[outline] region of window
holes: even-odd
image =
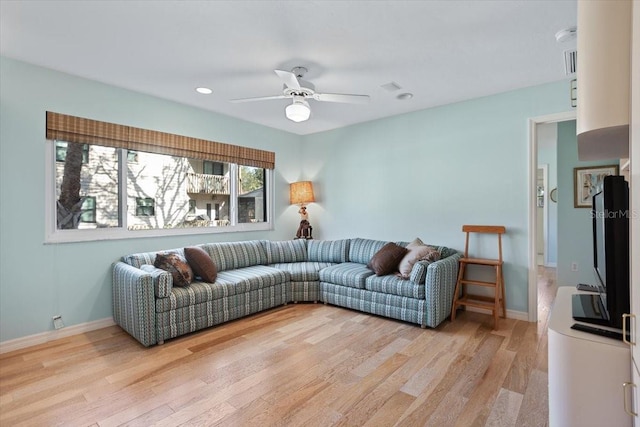
[[[70,143],[55,144],[55,162],[54,167],[55,181],[55,202],[52,203],[56,211],[56,229],[75,229],[80,228],[80,223],[92,223],[101,228],[108,228],[119,227],[121,223],[119,212],[118,183],[118,170],[117,149],[95,145]],[[82,158],[75,156],[66,156],[67,150],[83,153]],[[59,147],[64,147],[64,160],[60,161],[59,152]],[[99,207],[96,202],[96,198],[102,202]],[[83,198],[83,194],[93,194]],[[91,160],[86,163],[84,159]],[[91,155],[83,155],[90,152]]]
[[[47,112],[48,169],[47,176],[54,176],[46,192],[47,220],[47,242],[75,241],[232,231],[267,230],[273,226],[268,220],[273,205],[267,196],[272,194],[273,179],[272,168],[275,163],[274,154],[259,150],[171,135]],[[211,156],[235,161],[214,161]],[[57,140],[58,135],[70,140]]]
[[[89,223],[96,223],[96,197],[92,196],[85,196],[81,208],[80,222]]]
[[[155,229],[169,229],[203,227],[226,227],[232,225],[231,195],[232,190],[228,176],[194,173],[204,163],[200,160],[152,153],[139,152],[137,163],[128,162],[127,169],[128,184],[127,189],[129,197],[136,197],[136,211],[128,214],[127,225],[130,230]],[[139,199],[155,199],[154,214],[148,215],[149,209],[143,215]],[[209,208],[213,202],[221,206],[220,212],[214,212]],[[197,212],[196,206],[207,207],[206,211]],[[222,166],[227,170],[236,166],[226,163]]]
[[[155,216],[155,200],[152,198],[146,198],[136,197],[136,216]]]
[[[140,235],[140,230],[160,230],[165,234],[171,230],[198,229],[223,230],[267,222],[268,201],[266,197],[269,186],[267,169],[238,165],[230,163],[219,163],[227,173],[223,175],[194,173],[194,165],[204,163],[195,159],[144,152],[136,152],[135,161],[125,150],[89,144],[84,144],[88,147],[89,163],[65,167],[66,162],[55,161],[56,181],[55,198],[52,203],[57,206],[56,228],[60,230],[93,230],[120,228]],[[69,197],[67,187],[76,188],[78,198]],[[65,184],[65,179],[77,185]],[[68,143],[72,147],[80,144]]]
[[[217,175],[221,176],[224,175],[224,165],[223,163],[208,161],[203,161],[203,172],[204,174],[213,175]]]
[[[66,160],[68,145],[68,143],[63,141],[56,141],[56,162],[65,162]],[[88,164],[89,148],[89,144],[82,144],[82,164]]]
[[[238,223],[253,223],[266,221],[266,211],[264,186],[265,182],[265,170],[261,168],[246,166],[239,166],[238,217]]]
[[[137,163],[138,161],[138,152],[133,150],[129,150],[127,153],[127,161],[133,163]]]

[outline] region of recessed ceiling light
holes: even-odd
[[[207,95],[212,93],[213,92],[212,89],[205,87],[198,87],[195,89],[198,93],[203,94],[207,94]]]
[[[411,93],[403,93],[398,95],[397,94],[397,99],[402,100],[408,100],[412,98],[413,96],[413,94]]]

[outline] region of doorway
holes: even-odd
[[[530,322],[537,322],[539,317],[538,311],[540,307],[540,317],[544,318],[548,312],[548,307],[545,307],[545,301],[550,301],[547,294],[548,289],[538,289],[539,276],[544,275],[549,279],[541,282],[554,282],[557,252],[557,205],[552,199],[552,194],[557,192],[557,167],[551,167],[558,159],[552,155],[557,156],[557,123],[576,119],[575,111],[561,113],[529,119],[529,229],[528,236],[529,240],[528,285],[528,317]],[[551,232],[553,222],[550,213],[556,208],[556,232]],[[539,189],[538,176],[538,169],[542,169],[542,189]],[[539,251],[539,241],[542,241],[542,249]],[[544,170],[546,166],[547,173],[546,178]],[[539,300],[544,306],[539,307]],[[542,262],[539,266],[539,258]]]

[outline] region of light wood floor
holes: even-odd
[[[553,276],[543,269],[540,277],[541,296],[541,320],[536,324],[512,320],[501,320],[499,331],[493,331],[491,316],[463,311],[454,323],[447,321],[434,330],[322,304],[293,304],[166,342],[163,346],[144,348],[115,326],[14,352],[0,356],[0,426],[27,425],[31,426],[204,425],[239,426],[393,426],[546,426],[548,417],[546,313],[556,290]]]

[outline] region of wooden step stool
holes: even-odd
[[[504,283],[501,236],[506,232],[505,226],[464,225],[461,230],[466,233],[466,237],[464,257],[459,260],[459,269],[452,307],[451,317],[451,321],[455,320],[456,311],[460,307],[470,306],[490,310],[494,318],[494,329],[498,329],[498,317],[501,308],[502,312],[501,317],[506,318],[506,310],[504,297],[505,293]],[[496,234],[498,239],[498,259],[470,258],[468,253],[470,233]],[[495,282],[465,279],[465,271],[467,265],[478,265],[494,267],[496,275]],[[494,288],[494,297],[470,294],[467,290],[467,285],[473,285]]]

